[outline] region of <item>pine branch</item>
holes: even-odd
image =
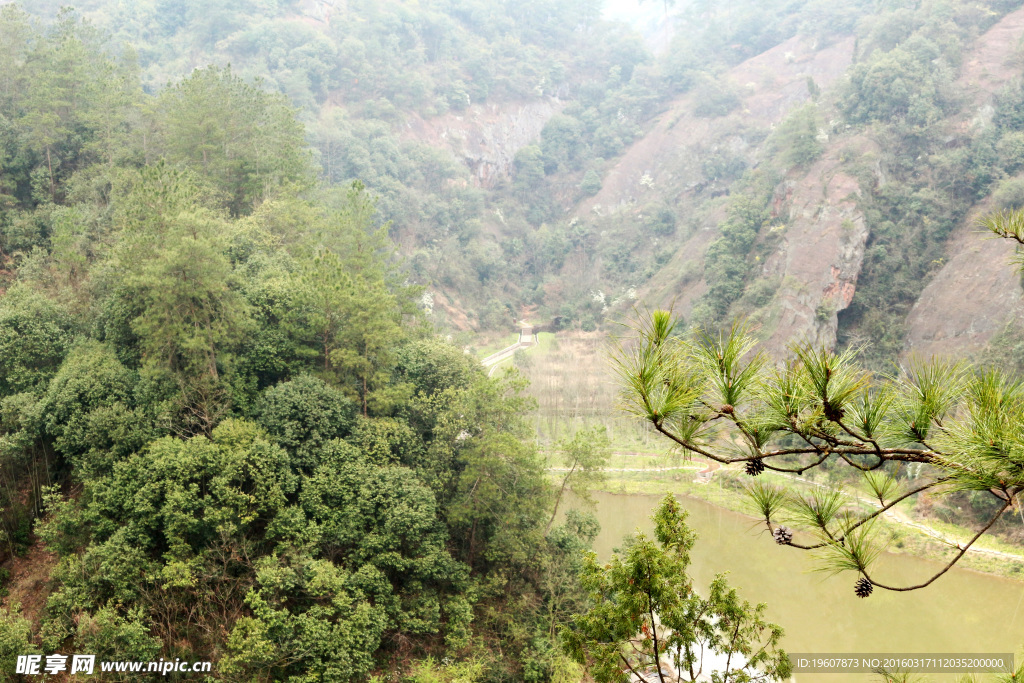
[[[835,541],[840,543],[844,542],[847,534],[882,514],[911,496],[948,481],[951,477],[945,477],[910,491],[893,500],[888,504],[881,507],[871,514],[855,524],[847,528],[846,532]],[[824,542],[811,546],[805,546],[791,542],[788,545],[804,550],[813,550],[821,548],[829,544]],[[768,527],[770,531],[774,531],[770,524]]]
[[[873,585],[891,591],[902,592],[920,589],[928,586],[951,569],[963,556],[978,539],[994,525],[1002,515],[1012,504],[1012,497],[992,518],[960,551],[945,567],[926,581],[919,584],[907,587],[895,587],[880,583],[871,578],[867,573],[866,569],[862,569],[861,574]]]

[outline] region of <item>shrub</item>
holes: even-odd
[[[276,385],[264,392],[258,407],[259,422],[277,443],[296,456],[299,464],[308,467],[314,466],[318,453],[324,444],[333,439],[349,435],[355,421],[356,405],[340,391],[331,387],[321,380],[304,374],[288,382]]]
[[[1004,135],[997,144],[996,149],[999,155],[999,162],[1003,169],[1008,173],[1015,173],[1024,168],[1024,132],[1011,132]]]
[[[1024,177],[1016,177],[1004,180],[993,193],[993,200],[998,208],[1013,210],[1024,208]]]
[[[808,104],[792,112],[782,123],[777,130],[774,143],[782,161],[787,167],[798,166],[806,166],[818,158],[824,150],[824,146],[818,138],[821,119],[817,106],[813,104]]]
[[[602,186],[601,178],[595,170],[591,169],[586,172],[579,186],[580,189],[584,196],[588,197],[596,195],[600,190]]]
[[[677,225],[677,217],[675,212],[669,205],[663,205],[654,209],[651,213],[646,215],[644,225],[651,233],[657,236],[668,236],[675,233]]]
[[[740,99],[738,91],[732,84],[705,74],[701,79],[700,83],[694,90],[694,96],[695,101],[694,114],[699,117],[710,118],[725,116],[735,109],[740,105]]]

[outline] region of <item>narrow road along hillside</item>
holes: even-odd
[[[516,351],[534,346],[538,343],[533,333],[533,327],[528,323],[520,322],[520,333],[517,342],[483,359],[481,363],[484,367],[489,368],[488,376],[492,375],[498,364],[512,357]]]

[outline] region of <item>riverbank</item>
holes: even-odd
[[[626,463],[617,458],[605,472],[606,479],[593,490],[615,494],[638,494],[661,495],[668,493],[694,498],[728,510],[750,516],[752,522],[756,521],[756,513],[742,488],[751,480],[739,470],[725,468],[717,470],[708,483],[698,483],[698,472],[705,469],[706,463],[694,461],[669,463],[662,459],[637,462],[641,467],[615,467]],[[933,525],[911,519],[896,508],[897,512],[879,518],[879,530],[888,552],[947,562],[958,552],[954,544],[968,540],[976,533],[969,529],[950,524]],[[1024,551],[990,536],[983,536],[958,563],[957,567],[1024,581]],[[812,482],[798,481],[767,471],[761,477],[789,486],[815,486]],[[867,508],[872,505],[869,501],[857,499],[854,491],[852,502]],[[550,473],[553,478],[558,477],[558,470],[553,468]]]

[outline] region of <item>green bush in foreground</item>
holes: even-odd
[[[585,665],[598,683],[643,680],[640,676],[652,668],[659,680],[696,681],[709,674],[719,683],[786,679],[792,670],[787,656],[779,646],[783,633],[781,628],[764,620],[766,605],[751,606],[728,587],[723,574],[714,578],[705,598],[696,592],[687,571],[696,535],[686,524],[686,514],[671,494],[664,497],[655,514],[655,539],[651,539],[640,532],[626,539],[625,548],[614,556],[609,564],[599,565],[595,553],[589,553],[581,578],[590,598],[590,609],[575,616],[563,633],[564,648],[574,661]],[[723,668],[712,674],[711,653],[727,658]]]

